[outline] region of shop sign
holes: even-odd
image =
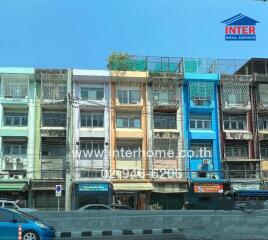
[[[260,184],[256,184],[242,183],[233,183],[231,186],[233,190],[237,191],[242,190],[260,190]]]
[[[106,183],[80,183],[78,186],[78,191],[80,192],[84,192],[101,191],[108,191],[108,184]]]
[[[196,183],[195,185],[194,183],[194,192],[199,193],[223,193],[223,184],[212,184],[208,183],[204,184],[200,184]]]

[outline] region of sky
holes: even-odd
[[[124,52],[135,55],[212,58],[237,59],[248,59],[252,57],[268,57],[268,2],[249,0],[22,0],[0,0],[0,66],[25,67],[73,68],[94,69],[105,69],[108,56],[114,52]],[[256,41],[224,41],[224,25],[222,21],[240,13],[246,15],[260,22],[256,27]]]

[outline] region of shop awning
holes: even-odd
[[[113,189],[116,191],[150,191],[154,189],[153,185],[150,183],[113,183]]]
[[[259,191],[250,190],[244,191],[240,190],[238,191],[234,191],[240,196],[268,196],[268,190],[257,190]]]
[[[25,191],[27,187],[27,183],[23,183],[19,182],[21,183],[13,182],[3,182],[5,183],[0,183],[0,191]]]
[[[188,192],[188,189],[186,184],[180,184],[173,183],[169,184],[153,184],[154,188],[153,192],[162,193],[181,193]]]

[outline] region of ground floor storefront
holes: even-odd
[[[91,180],[93,181],[77,181],[73,184],[72,203],[72,209],[77,209],[83,206],[90,204],[103,204],[108,205],[112,204],[112,193],[111,186],[109,182],[105,182],[95,181]]]
[[[184,205],[184,197],[186,192],[188,192],[188,187],[187,182],[155,181],[154,180],[153,185],[154,189],[150,195],[150,207],[151,209],[160,210],[175,210],[182,209]]]
[[[43,211],[57,211],[59,205],[59,210],[62,211],[65,209],[65,181],[63,180],[34,180],[30,182],[30,187],[28,191],[28,203],[29,207],[37,209]],[[55,193],[56,185],[61,185],[62,187],[62,192],[60,197],[57,197]]]
[[[220,209],[222,208],[221,204],[222,204],[224,197],[224,191],[226,184],[224,180],[217,180],[208,182],[210,181],[205,182],[205,181],[190,182],[187,194],[185,196],[185,208],[188,209],[209,209],[213,210]]]
[[[150,194],[153,189],[153,185],[146,180],[142,181],[136,181],[138,182],[130,181],[122,181],[113,182],[113,203],[116,204],[123,205],[127,205],[137,210],[143,210],[150,209]]]
[[[1,180],[0,183],[0,199],[3,199],[13,201],[19,201],[23,206],[27,207],[28,205],[27,201],[28,193],[28,181],[22,180],[17,180],[13,179],[11,180]]]

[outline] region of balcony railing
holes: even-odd
[[[65,170],[42,170],[41,175],[42,179],[65,179]]]
[[[259,170],[225,170],[224,173],[225,178],[228,179],[257,179],[261,178],[261,171]]]
[[[190,73],[217,73],[229,75],[235,74],[248,60],[241,59],[216,59],[194,58],[172,57],[143,56],[130,55],[123,53],[114,54],[109,57],[108,69],[112,71],[147,71],[151,73]]]

